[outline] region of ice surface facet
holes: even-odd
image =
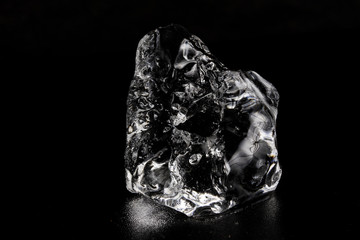
[[[136,62],[134,78],[131,83],[127,101],[127,143],[125,157],[126,186],[129,191],[142,194],[160,203],[190,216],[198,216],[221,213],[238,204],[244,203],[276,189],[281,176],[281,169],[278,163],[275,128],[279,95],[274,86],[255,72],[231,71],[215,58],[201,40],[178,25],[169,25],[150,32],[140,40],[136,53]]]

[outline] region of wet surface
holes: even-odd
[[[281,233],[278,227],[273,225],[276,220],[279,209],[278,202],[275,195],[264,202],[258,203],[257,206],[249,206],[244,209],[230,210],[230,211],[218,216],[199,219],[195,218],[189,218],[170,209],[165,208],[143,197],[138,196],[132,198],[125,203],[125,216],[117,218],[118,223],[114,223],[119,226],[119,230],[125,232],[130,239],[149,239],[154,238],[167,239],[172,237],[176,239],[186,239],[194,237],[202,239],[220,239],[239,238],[248,234],[255,229],[248,226],[257,218],[262,227],[258,229],[267,230],[267,236],[275,239],[280,237]]]
[[[345,190],[325,188],[321,191],[315,191],[311,188],[299,190],[295,188],[300,185],[285,174],[282,182],[276,191],[260,201],[242,208],[233,209],[220,215],[206,218],[190,218],[170,208],[160,205],[149,199],[139,195],[127,193],[125,190],[110,199],[104,192],[102,197],[83,193],[79,195],[74,193],[74,198],[64,199],[57,199],[56,204],[48,199],[40,203],[42,209],[37,208],[37,214],[33,215],[30,224],[34,224],[33,230],[38,238],[45,239],[84,239],[130,239],[134,240],[169,239],[205,239],[209,240],[234,239],[295,239],[333,237],[337,237],[349,240],[355,232],[357,219],[356,212],[360,207],[355,199],[345,198]],[[84,198],[85,195],[94,199]],[[44,209],[47,203],[51,203]]]
[[[126,239],[300,239],[306,237],[322,237],[331,235],[335,236],[350,237],[354,229],[354,221],[350,212],[354,205],[349,202],[347,206],[343,205],[342,210],[330,210],[332,203],[327,202],[326,199],[319,200],[316,195],[307,198],[299,193],[298,197],[295,192],[290,190],[286,194],[284,188],[279,187],[277,191],[261,201],[243,208],[229,211],[216,217],[200,219],[189,218],[182,214],[158,204],[146,198],[136,195],[127,197],[120,210],[110,215],[108,228],[113,230],[113,236],[122,237]],[[329,193],[331,198],[336,199],[341,205],[339,193]]]

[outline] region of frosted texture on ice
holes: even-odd
[[[199,38],[187,32],[182,26],[170,25],[150,32],[140,40],[136,53],[136,64],[134,77],[131,83],[127,103],[127,143],[125,157],[126,186],[129,191],[142,194],[160,203],[190,216],[200,216],[224,212],[237,204],[241,204],[275,189],[281,177],[281,170],[278,162],[275,129],[279,95],[274,86],[252,70],[247,72],[229,70],[210,53],[208,49]]]

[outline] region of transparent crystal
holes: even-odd
[[[140,40],[136,53],[136,69],[129,91],[127,103],[127,143],[125,157],[126,186],[129,191],[142,194],[160,203],[190,216],[198,216],[221,213],[239,204],[243,204],[268,192],[275,190],[281,176],[281,169],[278,162],[275,129],[279,94],[273,85],[253,71],[230,71],[210,53],[208,49],[199,38],[189,33],[180,25],[169,25],[150,32]]]

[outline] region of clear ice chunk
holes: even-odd
[[[239,204],[243,204],[276,189],[281,176],[281,169],[279,165],[275,129],[279,96],[274,86],[255,72],[232,71],[228,69],[211,54],[209,50],[199,38],[187,32],[181,25],[169,25],[150,32],[140,40],[136,53],[136,64],[134,77],[131,83],[127,101],[127,143],[125,154],[126,187],[130,192],[139,193],[189,216],[201,216],[221,213]]]

